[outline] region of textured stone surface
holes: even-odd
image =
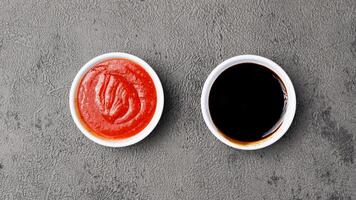
[[[356,0],[325,1],[311,0],[250,1],[246,0],[234,1],[161,1],[147,0],[105,1],[87,0],[35,1],[1,0],[0,8],[0,199],[255,199],[311,199],[346,200],[355,199],[356,178],[355,163],[356,107]],[[247,152],[234,150],[224,145],[212,136],[204,124],[200,110],[200,96],[203,83],[209,73],[217,64],[230,57],[247,53],[261,55],[272,59],[281,65],[290,76],[296,88],[298,104],[295,120],[290,130],[279,142],[265,149]],[[121,51],[134,54],[144,59],[155,68],[161,79],[165,90],[166,102],[163,117],[155,131],[141,143],[127,148],[116,149],[102,147],[91,142],[81,134],[72,121],[68,105],[68,93],[71,82],[79,68],[93,56],[112,51]]]

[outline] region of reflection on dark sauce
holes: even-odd
[[[269,69],[260,65],[252,63],[244,63],[230,67],[220,74],[213,84],[209,96],[209,104],[210,114],[215,125],[224,135],[231,139],[243,142],[254,142],[262,139],[273,133],[273,129],[277,126],[284,110],[286,100],[286,96],[283,85],[275,73]]]

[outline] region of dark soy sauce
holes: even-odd
[[[243,142],[252,142],[260,140],[271,134],[279,121],[283,113],[286,99],[286,95],[284,91],[284,87],[276,74],[269,69],[260,65],[251,63],[244,63],[230,67],[220,74],[213,84],[209,96],[209,107],[211,117],[216,127],[225,135],[231,139]]]

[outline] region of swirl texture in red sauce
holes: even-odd
[[[95,135],[108,139],[124,139],[132,136],[143,130],[150,122],[155,112],[157,100],[157,96],[155,86],[153,81],[149,74],[139,65],[127,59],[109,59],[94,65],[83,77],[78,88],[77,95],[77,107],[82,121],[87,129]]]

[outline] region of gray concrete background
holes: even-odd
[[[78,0],[44,1],[0,0],[0,199],[255,199],[312,199],[345,200],[355,199],[356,178],[355,163],[356,108],[356,0],[320,1],[316,0],[258,1],[168,1],[134,0],[116,1]],[[265,56],[280,64],[291,77],[297,92],[298,107],[293,125],[284,137],[276,144],[262,150],[246,152],[232,149],[224,145],[212,136],[205,125],[200,110],[200,96],[203,83],[209,73],[217,64],[230,57],[246,53]],[[163,117],[154,132],[141,143],[127,148],[116,149],[102,147],[91,142],[80,133],[71,119],[68,104],[68,95],[71,82],[80,67],[94,56],[111,51],[121,51],[134,54],[146,60],[157,72],[164,86],[166,101]]]

